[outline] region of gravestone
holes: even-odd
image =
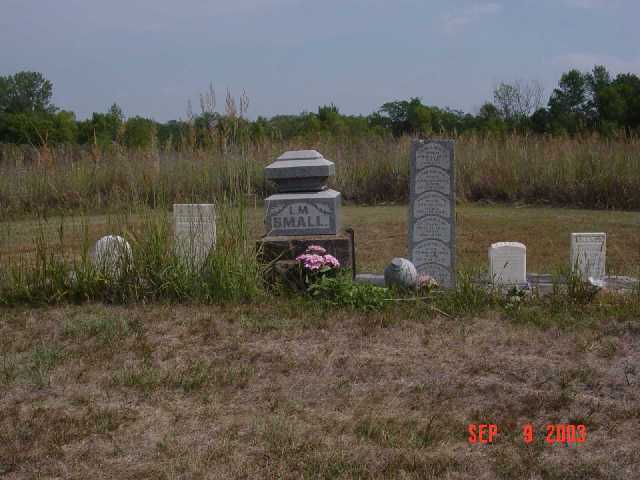
[[[409,251],[409,255],[419,274],[431,275],[442,287],[455,288],[455,183],[454,160],[454,142],[450,140],[418,140],[413,142],[410,173]]]
[[[192,267],[202,267],[211,249],[215,247],[216,239],[216,224],[215,209],[213,204],[174,204],[173,209],[175,232],[175,251],[182,262]]]
[[[571,233],[571,266],[572,272],[578,275],[581,279],[586,281],[590,277],[597,279],[603,279],[606,274],[605,268],[606,250],[606,233]]]
[[[489,273],[491,282],[497,285],[527,285],[526,262],[526,245],[516,242],[499,242],[491,245],[489,249],[489,260],[490,264]]]
[[[307,193],[283,193],[270,196],[265,201],[266,212],[265,219],[265,226],[268,236],[296,236],[319,235],[336,235],[340,228],[340,216],[341,194],[334,190],[328,189],[317,192]]]
[[[328,189],[326,185],[329,177],[335,174],[335,165],[315,150],[287,151],[265,169],[265,177],[276,185],[278,193],[265,199],[265,227],[268,236],[336,235],[340,229],[340,216],[341,194],[334,190]]]
[[[394,258],[384,270],[384,278],[386,286],[398,286],[404,288],[414,288],[416,285],[418,277],[417,271],[413,263],[406,259],[402,258]]]
[[[94,267],[111,277],[119,277],[123,271],[127,269],[132,260],[132,250],[129,244],[123,237],[114,235],[109,235],[101,238],[97,241],[90,253],[90,258]]]
[[[264,261],[279,260],[293,260],[298,251],[314,244],[322,246],[338,259],[343,267],[351,267],[354,263],[353,237],[341,233],[341,193],[327,187],[328,178],[335,175],[335,164],[314,150],[287,151],[265,168],[265,177],[276,186],[277,193],[265,199],[265,215],[264,219],[266,235],[258,242],[257,246]]]

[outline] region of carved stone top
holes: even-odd
[[[309,192],[320,191],[326,189],[328,177],[335,175],[335,164],[325,158],[318,152],[314,150],[301,150],[297,151],[288,151],[283,154],[274,162],[265,168],[265,178],[272,181],[276,184],[279,192]]]

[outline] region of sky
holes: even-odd
[[[54,104],[75,112],[79,119],[107,110],[116,101],[127,116],[141,115],[160,121],[185,118],[189,99],[197,115],[199,108],[199,94],[214,86],[219,111],[223,108],[227,88],[236,97],[245,91],[249,101],[248,117],[317,111],[318,106],[333,103],[345,114],[370,114],[386,102],[419,96],[425,104],[458,109],[474,113],[489,99],[497,83],[525,80],[542,82],[547,99],[562,73],[572,68],[591,70],[595,64],[604,64],[613,73],[640,73],[640,0],[625,0],[264,0],[0,0],[0,76],[27,70],[39,71],[54,83]]]

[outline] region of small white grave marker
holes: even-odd
[[[216,221],[214,204],[174,204],[173,209],[175,229],[175,243],[176,253],[183,262],[190,266],[199,267],[204,263],[211,249],[215,247],[216,239]]]
[[[606,233],[571,233],[571,267],[573,272],[580,276],[581,279],[586,281],[590,276],[594,279],[603,279],[606,274],[605,268],[606,250]]]
[[[101,238],[97,241],[90,253],[90,257],[94,267],[112,277],[117,277],[121,275],[122,271],[128,267],[132,259],[132,250],[129,244],[122,236],[110,235]]]
[[[491,280],[494,284],[503,285],[524,285],[527,283],[526,272],[526,245],[516,242],[499,242],[491,245],[489,249],[490,272],[489,272]]]

